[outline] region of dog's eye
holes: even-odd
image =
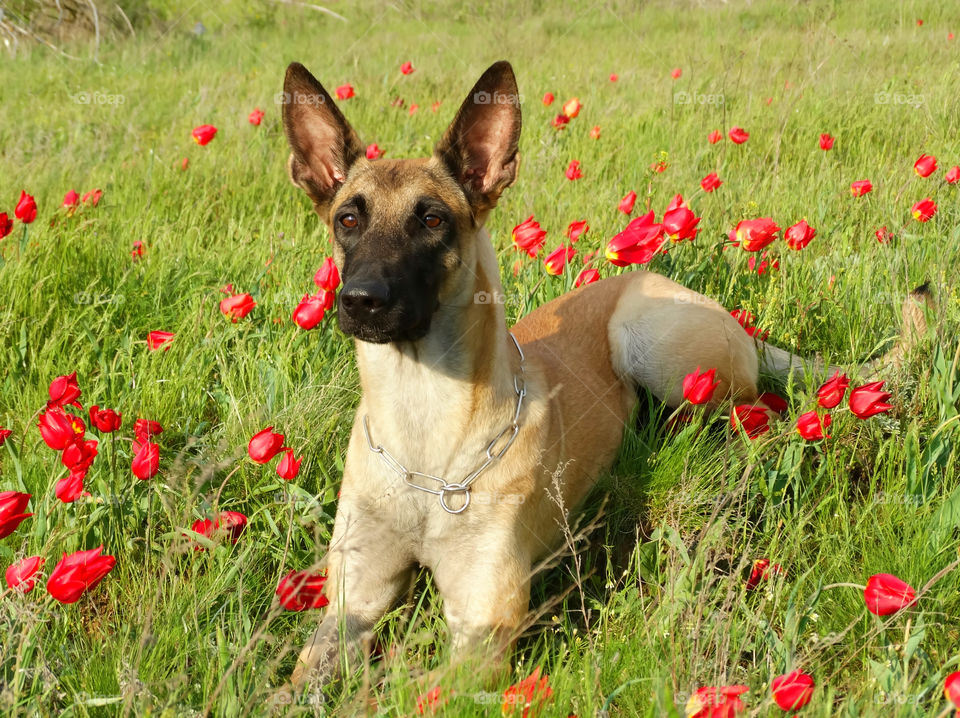
[[[350,229],[355,228],[358,224],[358,220],[356,216],[352,214],[347,214],[340,217],[339,222],[344,228]]]
[[[441,218],[435,215],[429,214],[424,217],[423,223],[429,228],[435,228],[439,226],[442,222]]]

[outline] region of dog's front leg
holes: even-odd
[[[307,682],[322,685],[333,681],[345,657],[348,668],[358,665],[361,654],[361,641],[365,633],[369,632],[409,586],[412,574],[412,564],[398,537],[387,535],[388,529],[365,516],[353,521],[342,507],[338,514],[332,544],[327,556],[327,581],[324,591],[330,602],[327,613],[317,630],[301,652],[290,682],[295,690],[302,690]],[[341,648],[346,651],[341,657]]]
[[[469,662],[487,679],[499,678],[498,673],[506,668],[505,663],[529,609],[531,564],[517,547],[506,547],[500,550],[489,550],[503,537],[480,537],[473,540],[478,550],[470,556],[451,557],[434,567],[433,574],[444,603],[444,611],[451,640],[451,651],[456,662]]]

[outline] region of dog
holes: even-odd
[[[758,373],[804,372],[801,358],[750,336],[722,305],[653,272],[635,270],[577,288],[533,311],[508,332],[502,302],[481,300],[502,295],[497,256],[483,225],[503,192],[517,180],[521,118],[517,84],[510,64],[501,60],[485,70],[428,159],[367,159],[359,138],[325,89],[301,64],[292,63],[286,71],[283,122],[291,150],[288,166],[291,181],[305,191],[334,239],[334,259],[344,281],[337,302],[341,331],[354,337],[362,392],[348,447],[335,525],[326,560],[328,612],[302,651],[292,677],[293,687],[332,680],[341,664],[354,660],[361,640],[409,588],[417,567],[429,568],[441,599],[455,657],[486,647],[497,658],[506,654],[528,612],[532,566],[558,546],[566,514],[583,500],[600,474],[613,464],[641,386],[672,408],[682,404],[682,378],[699,367],[716,369],[718,385],[710,406],[732,401],[759,406]],[[897,361],[923,326],[915,301],[904,311],[908,330],[886,361]]]

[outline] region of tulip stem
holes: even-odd
[[[152,551],[152,540],[151,542],[152,528],[153,498],[154,493],[152,484],[149,486],[148,499],[147,526],[145,540],[146,555],[144,559],[148,558]]]

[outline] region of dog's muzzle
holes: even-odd
[[[346,281],[339,295],[339,323],[342,331],[363,341],[378,343],[415,340],[424,337],[429,330],[430,322],[429,312],[425,312],[419,297],[406,295],[402,287],[380,277],[354,277]]]

